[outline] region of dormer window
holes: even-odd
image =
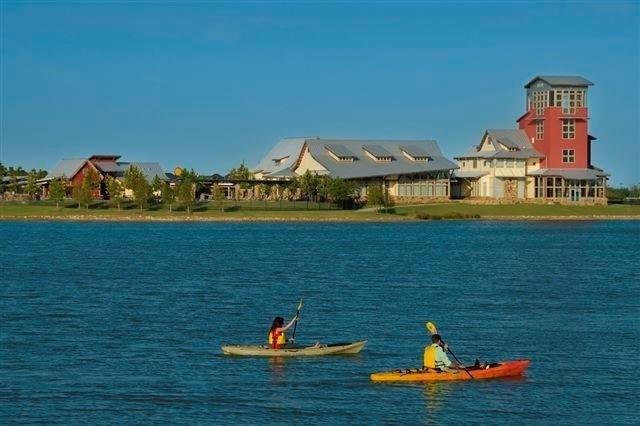
[[[429,162],[430,158],[429,154],[424,150],[417,146],[401,146],[399,148],[404,156],[411,161],[416,162]]]
[[[372,159],[377,162],[390,162],[394,159],[391,153],[381,146],[377,145],[366,145],[362,147],[366,155]]]
[[[330,145],[325,145],[325,148],[330,157],[331,157],[337,161],[342,162],[351,162],[356,161],[357,157],[343,145],[337,145],[334,144]]]
[[[273,160],[275,165],[277,166],[281,165],[283,161],[289,158],[288,154],[287,156],[286,156],[279,158],[274,158]]]

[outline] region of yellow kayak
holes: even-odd
[[[357,341],[355,342],[345,343],[325,344],[317,346],[305,346],[277,349],[273,349],[266,345],[227,345],[221,347],[222,351],[225,355],[248,356],[275,357],[315,356],[334,355],[357,354],[364,348],[366,341]]]

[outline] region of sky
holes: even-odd
[[[92,154],[118,154],[128,161],[158,161],[168,172],[177,166],[196,169],[200,174],[225,173],[242,162],[253,167],[281,137],[316,136],[327,138],[436,139],[446,157],[453,158],[479,142],[486,128],[516,128],[516,119],[525,111],[525,84],[535,75],[580,75],[596,83],[589,90],[589,133],[597,137],[592,150],[592,163],[611,173],[610,185],[640,184],[640,7],[638,2],[321,2],[16,2],[0,1],[0,162],[9,165],[51,170],[60,158],[87,157]]]

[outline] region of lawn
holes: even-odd
[[[324,220],[369,221],[393,221],[414,220],[418,217],[436,219],[465,218],[549,218],[640,217],[640,206],[623,205],[593,206],[546,205],[536,204],[480,205],[456,202],[427,204],[410,206],[396,206],[390,214],[377,213],[374,209],[350,210],[342,210],[324,203],[286,202],[240,202],[226,201],[222,212],[220,206],[209,202],[198,203],[190,215],[181,207],[171,212],[167,207],[154,206],[142,212],[130,203],[125,203],[121,211],[102,201],[94,202],[89,209],[80,208],[69,202],[59,208],[47,201],[26,203],[14,202],[0,202],[0,219],[67,219],[160,220],[299,220],[320,221]]]
[[[439,215],[444,217],[457,214],[464,215],[478,215],[483,218],[498,217],[561,217],[578,216],[582,217],[601,216],[640,216],[640,205],[621,205],[621,204],[601,206],[561,205],[551,204],[529,204],[525,203],[496,205],[483,205],[452,202],[450,203],[431,204],[412,206],[399,206],[395,208],[396,213],[412,216],[419,214]]]

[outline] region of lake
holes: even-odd
[[[435,221],[415,223],[128,223],[0,222],[0,422],[95,423],[279,423],[332,424],[357,423],[540,424],[633,424],[639,420],[637,367],[640,363],[640,221],[503,222],[481,221]],[[520,379],[430,384],[382,384],[369,382],[370,372],[419,366],[429,337],[424,324],[433,320],[458,357],[467,362],[527,358],[533,360],[526,376]],[[222,343],[263,343],[274,315],[292,318],[300,296],[306,300],[296,334],[297,342],[369,340],[361,355],[277,360],[222,356]]]

